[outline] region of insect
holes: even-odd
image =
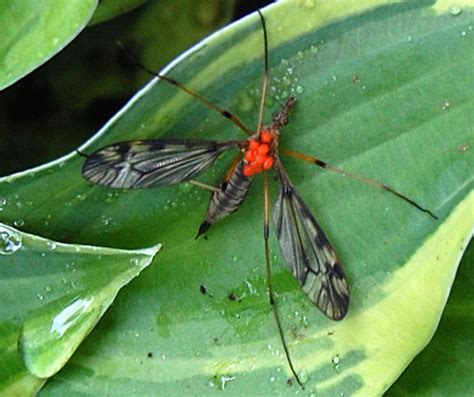
[[[137,65],[148,73],[175,86],[195,98],[209,108],[219,113],[240,128],[248,137],[243,140],[220,141],[210,140],[166,139],[140,140],[120,142],[102,148],[87,156],[82,169],[82,176],[90,182],[110,188],[125,189],[153,188],[188,182],[212,191],[206,215],[198,231],[197,237],[207,232],[212,225],[236,211],[242,203],[256,175],[262,174],[264,197],[264,252],[269,298],[279,334],[291,372],[300,386],[305,388],[294,367],[287,345],[276,305],[272,283],[269,244],[270,202],[268,171],[275,170],[280,184],[280,191],[274,207],[273,218],[276,235],[286,264],[310,300],[331,320],[342,320],[349,309],[349,288],[342,266],[335,251],[307,205],[291,181],[281,161],[281,155],[293,157],[364,182],[394,194],[417,208],[435,217],[433,213],[401,193],[385,184],[343,170],[312,156],[279,147],[280,135],[298,99],[292,96],[288,97],[281,110],[275,113],[270,124],[263,126],[263,111],[267,92],[269,68],[268,63],[268,42],[266,24],[262,13],[257,11],[262,25],[264,49],[264,66],[261,101],[259,107],[257,128],[254,132],[248,128],[236,117],[170,77],[153,72],[135,61]],[[220,155],[229,150],[236,150],[237,154],[218,187],[206,185],[194,179],[205,170],[209,169]]]

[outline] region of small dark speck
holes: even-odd
[[[230,295],[229,293],[228,299],[232,301],[236,301],[237,300],[237,296],[233,293],[231,293]]]
[[[293,381],[290,377],[287,381],[287,383],[290,387],[291,386],[293,385]]]
[[[327,334],[328,336],[332,336],[333,335],[335,331],[333,329],[331,332],[330,330]]]
[[[355,84],[359,84],[361,81],[359,77],[360,76],[354,75],[352,78],[352,82]]]
[[[153,357],[153,353],[152,352],[148,352],[147,355],[148,358],[152,358]]]
[[[204,240],[208,240],[208,237],[206,236],[204,236]]]
[[[205,295],[208,291],[206,286],[204,285],[200,285],[200,292]]]

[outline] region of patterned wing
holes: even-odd
[[[114,144],[103,148],[95,152],[88,157],[82,168],[82,174],[84,178],[93,183],[113,188],[144,188],[165,186],[191,180],[200,173],[211,166],[220,154],[229,149],[238,146],[238,141],[221,142],[202,140],[163,140],[126,141]]]
[[[349,293],[346,279],[342,267],[334,250],[310,211],[292,184],[280,163],[277,168],[281,181],[281,190],[275,206],[274,219],[277,237],[285,260],[290,269],[311,301],[326,315],[333,320],[340,320],[346,315],[349,303]]]

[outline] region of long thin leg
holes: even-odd
[[[230,179],[235,169],[235,168],[242,158],[242,154],[239,152],[235,157],[224,177],[223,181],[227,183]],[[209,185],[193,179],[190,180],[186,182],[196,186],[214,192],[216,192],[220,191],[220,188]]]
[[[262,25],[264,41],[264,70],[262,84],[262,91],[259,109],[257,128],[257,132],[260,132],[262,126],[263,120],[263,114],[267,91],[268,85],[268,42],[266,26],[265,20],[262,13],[258,9],[258,13],[260,17]]]
[[[284,336],[283,329],[278,312],[273,290],[272,279],[272,274],[269,247],[269,224],[270,202],[267,172],[263,172],[264,203],[264,242],[265,260],[268,292],[269,296],[269,302],[273,312],[281,341],[291,372],[303,390],[304,386],[296,372],[293,365],[287,344]]]
[[[193,185],[213,192],[219,191],[219,188],[206,184],[196,180],[190,179],[192,180],[188,180],[187,182]]]
[[[219,107],[203,96],[188,88],[174,79],[170,77],[157,73],[153,70],[149,69],[138,61],[124,46],[121,42],[118,42],[119,47],[123,50],[131,62],[144,71],[149,74],[165,81],[175,86],[181,90],[192,96],[198,100],[202,103],[207,107],[219,113],[224,117],[228,119],[232,122],[246,134],[250,136],[253,132],[244,125],[238,118],[228,111]]]
[[[389,186],[383,183],[345,170],[325,162],[315,157],[304,154],[296,151],[281,148],[280,153],[284,155],[299,159],[316,165],[320,167],[360,181],[372,186],[376,187],[389,192],[400,198],[422,211],[428,214],[435,219],[439,218],[431,211],[423,207],[410,198],[406,196]]]

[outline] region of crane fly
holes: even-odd
[[[256,131],[252,131],[230,112],[217,106],[204,97],[186,87],[172,78],[155,72],[132,59],[136,65],[150,74],[177,87],[232,122],[247,135],[247,139],[229,141],[178,139],[155,139],[118,142],[100,149],[89,155],[78,153],[87,157],[82,169],[82,176],[90,182],[110,188],[125,189],[153,188],[188,182],[212,191],[205,219],[199,227],[197,237],[207,232],[212,225],[236,211],[242,203],[256,175],[263,174],[264,206],[263,226],[264,252],[269,300],[290,370],[300,386],[304,387],[294,367],[286,341],[277,308],[272,283],[269,245],[270,199],[267,173],[272,169],[276,172],[280,185],[280,191],[275,203],[273,217],[276,235],[285,263],[311,302],[323,313],[332,320],[344,319],[349,307],[349,292],[347,280],[337,254],[317,221],[290,179],[283,165],[280,155],[289,156],[364,182],[389,192],[436,218],[434,214],[403,194],[383,183],[348,172],[312,156],[279,147],[280,135],[297,100],[292,96],[288,97],[281,110],[275,113],[270,124],[263,126],[263,111],[268,87],[268,41],[265,20],[262,13],[258,11],[262,26],[264,49],[264,68],[261,97]],[[217,188],[193,179],[211,167],[220,155],[233,149],[238,153]]]

